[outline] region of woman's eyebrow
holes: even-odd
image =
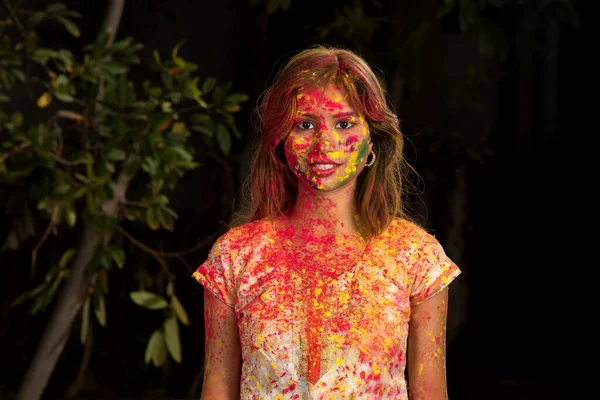
[[[296,113],[296,118],[300,118],[300,117],[304,118],[306,117],[312,119],[316,119],[318,118],[314,115],[309,113],[304,113],[300,111]]]
[[[347,117],[357,116],[357,113],[353,111],[346,111],[348,112],[344,112],[338,113],[333,115],[334,118]]]

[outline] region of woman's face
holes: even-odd
[[[298,178],[300,184],[307,184],[315,189],[323,191],[332,191],[356,182],[357,177],[363,169],[372,147],[367,122],[359,112],[351,107],[346,98],[346,93],[336,85],[329,85],[322,89],[310,87],[300,88],[297,97],[297,111],[292,129],[284,144],[286,160],[289,167]]]

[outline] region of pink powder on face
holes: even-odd
[[[350,136],[346,138],[344,145],[350,148],[346,150],[349,151],[353,151],[353,146],[351,149],[350,147],[357,143],[361,140],[358,136]]]
[[[338,100],[325,97],[324,91],[322,88],[306,87],[303,92],[304,95],[299,99],[298,106],[307,106],[307,109],[303,111],[308,112],[308,113],[318,105],[322,106],[326,111],[333,112],[337,110],[341,110],[345,107],[340,103],[341,99]],[[339,87],[335,86],[333,87],[339,90]]]

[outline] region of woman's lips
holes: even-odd
[[[316,175],[320,177],[326,177],[331,175],[335,173],[339,164],[331,163],[313,163],[315,164],[310,164],[310,168],[312,172]]]

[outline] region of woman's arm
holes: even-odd
[[[241,368],[241,351],[235,311],[216,297],[210,291],[205,289],[204,296],[205,342],[205,353],[204,376],[201,400],[220,400],[239,399]]]
[[[430,400],[448,400],[446,376],[446,329],[447,311],[448,289],[444,288],[443,290],[424,302],[412,307],[409,328],[407,361],[410,399],[415,400],[425,399]]]

